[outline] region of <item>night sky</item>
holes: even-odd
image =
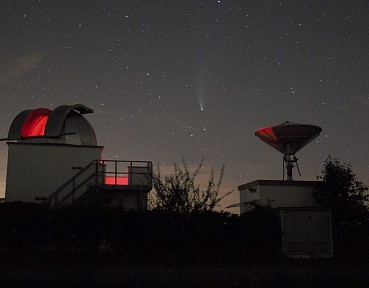
[[[104,145],[104,159],[136,160],[152,160],[155,166],[159,163],[163,173],[172,170],[174,163],[180,163],[183,156],[190,167],[196,166],[205,157],[202,179],[206,179],[207,172],[212,166],[218,171],[225,162],[223,191],[236,190],[222,206],[239,202],[237,186],[258,179],[282,179],[282,154],[260,141],[253,133],[259,128],[288,121],[317,125],[323,128],[321,135],[297,154],[302,177],[294,171],[294,180],[316,180],[328,155],[349,162],[360,180],[369,185],[369,136],[368,132],[369,114],[369,2],[357,0],[295,1],[252,0],[186,1],[81,1],[5,0],[0,3],[0,63],[1,107],[0,138],[6,137],[12,120],[20,111],[43,107],[52,109],[59,105],[80,103],[94,109],[96,113],[85,115],[95,129],[99,145]],[[0,198],[4,194],[6,174],[7,146],[5,142],[0,142]]]

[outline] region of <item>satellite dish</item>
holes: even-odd
[[[287,172],[287,180],[292,181],[292,168],[294,167],[293,163],[297,163],[296,164],[298,170],[297,160],[298,160],[295,156],[295,154],[310,142],[320,135],[322,128],[318,126],[306,124],[299,124],[287,121],[281,124],[274,126],[270,126],[259,129],[254,134],[263,141],[274,148],[280,152],[284,155],[283,160],[285,164]]]

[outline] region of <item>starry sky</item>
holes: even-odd
[[[151,160],[155,166],[160,163],[162,174],[171,171],[174,163],[180,163],[183,156],[190,168],[196,166],[204,156],[204,168],[199,181],[205,181],[212,166],[217,171],[225,164],[223,191],[236,190],[221,206],[240,202],[236,186],[258,179],[282,179],[282,155],[255,137],[254,132],[259,128],[288,121],[317,125],[323,128],[321,135],[298,153],[301,177],[294,171],[294,180],[316,180],[328,155],[349,162],[360,180],[369,185],[369,136],[368,132],[369,114],[369,2],[357,0],[296,1],[252,0],[167,1],[153,0],[140,1],[44,0],[3,0],[0,5],[0,68],[1,105],[0,138],[6,137],[12,120],[20,111],[43,107],[52,109],[59,105],[80,103],[94,109],[95,113],[86,116],[95,129],[99,145],[105,146],[104,159],[137,160]],[[0,142],[0,197],[4,194],[6,174],[7,146],[5,142]]]

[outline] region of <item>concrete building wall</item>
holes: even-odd
[[[255,202],[261,205],[270,205],[274,208],[285,207],[319,207],[312,195],[317,183],[316,181],[291,181],[269,180],[258,180],[239,186],[238,188],[240,192],[241,214],[247,211],[248,207],[247,203]]]
[[[314,187],[310,186],[260,186],[260,203],[265,205],[270,201],[271,207],[312,207],[317,205],[312,195]]]
[[[97,146],[57,145],[59,144],[21,143],[9,142],[6,190],[5,197],[6,201],[13,201],[34,202],[36,197],[47,197],[77,173],[79,172],[79,168],[83,168],[91,162],[100,159],[101,155],[101,147]]]
[[[243,213],[246,208],[248,202],[249,203],[257,203],[261,204],[260,201],[261,196],[260,195],[260,186],[253,186],[255,187],[251,187],[240,190],[240,196],[241,210],[241,214]]]

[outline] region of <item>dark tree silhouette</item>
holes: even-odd
[[[343,163],[338,159],[334,159],[330,156],[324,161],[324,167],[321,174],[321,176],[316,177],[322,181],[313,194],[317,202],[332,209],[334,217],[334,221],[336,225],[347,225],[353,227],[353,226],[362,225],[367,216],[368,210],[365,202],[368,200],[368,187],[358,180],[352,169],[350,164]]]
[[[202,190],[200,185],[196,184],[195,180],[199,173],[203,163],[203,158],[197,167],[194,172],[190,172],[184,159],[182,159],[182,168],[178,164],[174,164],[174,172],[170,175],[166,176],[162,179],[159,166],[156,173],[154,171],[153,180],[154,192],[153,190],[150,203],[151,209],[177,213],[197,213],[213,211],[220,201],[233,192],[231,191],[220,197],[219,196],[220,188],[222,183],[224,172],[224,165],[222,166],[218,180],[215,180],[215,172],[213,168],[211,170],[206,190]]]

